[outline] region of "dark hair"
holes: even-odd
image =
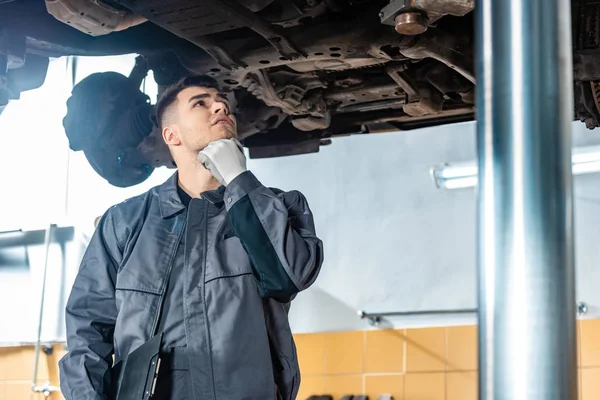
[[[182,78],[178,81],[164,90],[157,102],[156,107],[156,116],[158,125],[162,130],[163,126],[163,121],[168,108],[176,101],[178,94],[186,88],[195,87],[210,88],[220,90],[218,83],[214,78],[204,75],[198,75],[194,76],[190,76]]]

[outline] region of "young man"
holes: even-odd
[[[296,352],[287,317],[290,302],[298,292],[308,288],[316,279],[323,261],[322,243],[316,235],[312,215],[305,197],[297,191],[285,192],[264,187],[246,167],[245,157],[237,141],[236,120],[225,97],[210,77],[187,77],[165,91],[157,105],[157,119],[179,170],[166,183],[144,194],[112,207],[101,219],[85,255],[68,301],[66,316],[68,353],[60,362],[62,393],[69,400],[100,400],[110,396],[112,361],[118,362],[157,334],[163,334],[161,371],[157,383],[155,399],[188,400],[295,399],[300,381]]]

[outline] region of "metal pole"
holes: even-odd
[[[45,251],[44,268],[41,292],[41,299],[38,323],[37,340],[35,345],[34,358],[34,365],[32,389],[35,389],[37,385],[37,380],[39,360],[40,352],[43,321],[44,306],[47,275],[49,261],[50,245],[54,229],[57,225],[50,224],[46,232],[44,247]]]
[[[441,310],[430,310],[410,311],[388,312],[370,313],[363,311],[359,311],[358,314],[361,319],[380,317],[391,317],[414,316],[439,315],[446,315],[475,314],[477,311],[477,309],[443,309]]]
[[[480,0],[477,7],[477,119],[479,178],[478,198],[479,330],[479,398],[485,400],[552,400],[577,399],[577,381],[574,276],[571,155],[572,83],[570,0]]]

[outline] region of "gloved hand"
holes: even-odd
[[[246,163],[246,158],[243,151],[243,147],[239,141],[235,139],[222,139],[210,143],[207,147],[198,154],[198,159],[211,173],[220,183],[226,186],[234,180],[238,176],[247,170]]]

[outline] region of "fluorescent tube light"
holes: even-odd
[[[444,189],[455,189],[476,187],[478,179],[478,169],[476,161],[468,162],[446,163],[435,166],[430,169],[431,176],[437,188]],[[600,146],[578,147],[572,150],[572,175],[582,175],[596,173],[600,173]]]

